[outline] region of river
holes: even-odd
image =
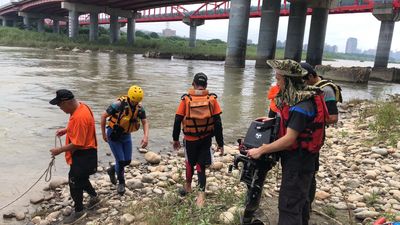
[[[148,59],[138,55],[132,55],[108,53],[77,53],[29,48],[0,47],[0,115],[3,121],[0,126],[0,207],[17,197],[36,181],[46,168],[50,159],[49,149],[54,146],[54,135],[56,130],[66,125],[69,116],[63,113],[59,108],[48,103],[54,96],[57,89],[66,88],[73,91],[77,99],[82,100],[92,107],[95,115],[99,145],[99,157],[101,166],[113,161],[109,147],[102,141],[99,127],[100,115],[117,96],[125,94],[131,85],[139,85],[144,89],[145,95],[143,102],[150,125],[149,149],[160,152],[173,151],[170,142],[175,111],[181,97],[191,85],[193,75],[198,72],[203,72],[209,76],[209,90],[217,95],[223,110],[222,117],[226,142],[231,143],[245,135],[247,127],[253,118],[264,115],[267,107],[266,100],[266,93],[270,84],[275,82],[270,70],[254,68],[255,61],[247,61],[245,69],[226,69],[223,62]],[[390,93],[400,93],[400,84],[371,82],[367,85],[340,83],[345,101],[356,98],[371,99],[381,98]],[[323,62],[335,66],[372,66],[374,62],[340,61]],[[61,154],[56,160],[56,171],[52,176],[66,176],[67,167]],[[3,213],[16,208],[26,207],[29,211],[29,195],[0,212]],[[139,144],[143,131],[134,134],[134,145]],[[42,180],[32,192],[39,192],[46,184]],[[135,150],[133,159],[142,157]],[[388,67],[400,67],[399,63]],[[17,223],[13,221],[4,223]]]

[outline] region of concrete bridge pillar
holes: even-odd
[[[79,16],[78,11],[74,10],[70,10],[69,12],[68,21],[68,27],[69,37],[72,38],[76,38],[78,34],[79,30]]]
[[[32,29],[31,28],[31,24],[30,23],[31,21],[29,17],[28,16],[24,16],[23,19],[24,28],[28,30]]]
[[[204,24],[205,22],[205,20],[203,19],[190,19],[189,17],[185,17],[183,20],[183,24],[184,23],[189,26],[190,26],[190,34],[189,43],[189,47],[193,47],[192,48],[196,46],[196,40],[197,26],[200,26]]]
[[[133,18],[127,18],[127,41],[128,45],[133,45],[135,41],[135,19]]]
[[[110,15],[110,42],[111,44],[115,43],[119,40],[120,26],[118,22],[118,16],[114,15]]]
[[[0,17],[0,18],[2,21],[2,26],[6,27],[7,25],[7,21],[6,17]]]
[[[329,8],[336,6],[338,2],[334,0],[319,0],[317,1],[309,2],[308,7],[312,7],[312,15],[309,36],[307,53],[306,62],[313,66],[322,64],[323,52],[325,44],[326,31],[328,19],[329,12]]]
[[[381,25],[380,30],[378,42],[377,49],[375,57],[374,68],[387,68],[389,57],[395,22],[400,20],[400,15],[398,11],[394,11],[391,3],[383,3],[379,4],[375,3],[373,14],[377,19],[381,21]]]
[[[313,8],[309,36],[307,54],[306,58],[306,62],[313,66],[320,65],[322,64],[322,60],[325,43],[325,39],[327,26],[329,10],[328,8]]]
[[[90,25],[89,29],[90,29],[89,37],[89,41],[93,42],[98,40],[99,32],[99,28],[98,15],[100,14],[93,12],[95,13],[90,13]]]
[[[59,21],[54,19],[53,20],[53,28],[52,26],[53,30],[53,33],[55,33],[59,34],[60,32],[60,28]]]
[[[275,57],[276,45],[278,29],[280,12],[281,0],[263,0],[261,16],[258,43],[257,50],[256,67],[260,67],[264,68],[269,67],[266,63],[266,59],[274,59]]]
[[[231,0],[231,6],[229,20],[228,36],[226,56],[225,67],[238,67],[242,68],[245,66],[245,62],[247,43],[248,32],[250,9],[250,5],[251,1],[247,0]]]
[[[37,22],[37,31],[40,32],[45,32],[44,25],[44,19],[38,19]]]
[[[290,12],[288,25],[286,43],[284,57],[286,59],[291,59],[300,62],[301,60],[303,44],[306,18],[307,8],[307,2],[304,0],[292,0],[290,6]]]

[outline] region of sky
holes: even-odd
[[[358,13],[354,14],[341,14],[329,15],[325,43],[331,45],[338,45],[338,52],[344,52],[347,39],[353,37],[358,39],[358,48],[362,50],[376,49],[378,41],[379,31],[381,23],[370,13]],[[229,22],[228,18],[223,20],[206,20],[204,25],[198,27],[197,32],[197,39],[220,39],[226,42],[228,31]],[[189,37],[189,27],[181,22],[159,22],[155,23],[136,23],[136,30],[143,30],[152,31],[160,33],[167,27],[176,30],[178,36]],[[253,43],[257,43],[260,23],[260,18],[251,18],[249,24],[248,37]],[[391,51],[400,51],[400,22],[396,22],[392,42]],[[278,40],[283,41],[286,39],[286,33],[288,21],[288,16],[280,17],[278,36]],[[310,24],[311,16],[307,16],[304,38],[304,44],[307,44]],[[10,2],[10,0],[0,0],[0,5],[3,5]],[[193,5],[191,6],[186,6],[187,9],[197,9],[198,5]],[[256,5],[258,0],[252,0],[252,5]]]

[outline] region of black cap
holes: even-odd
[[[199,73],[195,74],[195,75],[193,79],[193,83],[197,85],[205,87],[206,85],[207,87],[207,80],[208,80],[207,76],[203,73]]]
[[[317,76],[317,74],[313,67],[309,64],[307,63],[300,63],[300,65],[301,65],[303,69],[307,70],[308,74],[306,75],[310,75],[310,74],[314,76]]]
[[[63,101],[69,100],[74,98],[74,96],[72,92],[66,89],[61,89],[56,91],[56,97],[50,101],[49,102],[50,104],[55,105],[56,105]]]

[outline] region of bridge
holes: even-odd
[[[60,21],[64,21],[68,26],[69,37],[73,38],[77,35],[79,26],[90,25],[89,41],[97,41],[99,24],[110,24],[110,43],[116,43],[119,38],[121,24],[127,24],[127,37],[129,45],[134,42],[134,35],[135,23],[171,21],[181,21],[190,26],[190,37],[189,46],[195,46],[197,26],[203,25],[205,20],[216,19],[229,19],[228,39],[225,66],[230,67],[244,67],[249,17],[261,17],[256,66],[260,67],[265,66],[265,60],[275,58],[275,53],[278,24],[280,16],[289,16],[285,53],[284,57],[300,61],[302,49],[306,16],[312,14],[306,61],[313,65],[321,64],[328,16],[330,14],[363,13],[372,13],[381,23],[381,27],[374,67],[379,68],[386,68],[387,66],[395,21],[400,20],[400,0],[253,0],[233,0],[229,1],[205,0],[106,0],[23,0],[0,7],[0,18],[3,26],[13,25],[22,20],[25,27],[31,29],[34,21],[39,32],[44,32],[44,19],[50,19],[54,32],[59,32]],[[197,9],[189,11],[186,7],[191,4],[196,4]]]

